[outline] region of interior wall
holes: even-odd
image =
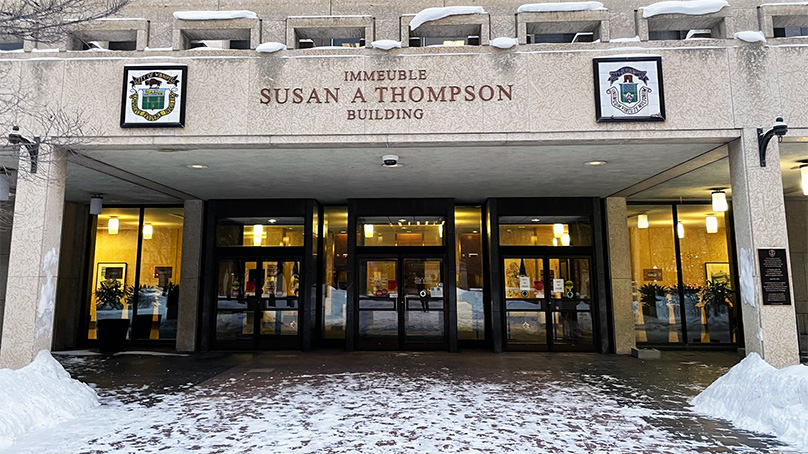
[[[62,350],[76,347],[81,342],[81,332],[83,308],[84,301],[82,291],[85,281],[87,267],[85,261],[89,223],[89,205],[66,202],[64,207],[61,249],[59,257],[59,267],[56,300],[53,345],[53,350]]]
[[[797,318],[800,350],[801,354],[808,354],[808,200],[801,199],[785,199],[785,205],[792,276],[794,301]]]

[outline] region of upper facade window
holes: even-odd
[[[636,32],[642,41],[653,40],[679,40],[705,38],[714,38],[721,39],[733,37],[735,32],[734,21],[731,9],[726,1],[720,0],[707,0],[696,2],[660,2],[636,10]]]
[[[0,52],[5,51],[21,51],[24,49],[24,45],[23,41],[13,42],[0,42]]]
[[[766,38],[782,38],[808,36],[808,7],[804,4],[793,3],[789,4],[763,4],[758,7],[758,17],[761,30]]]
[[[609,41],[609,16],[607,11],[600,2],[575,2],[571,3],[531,4],[523,5],[519,8],[516,15],[517,27],[517,34],[520,44],[543,43],[568,43]]]
[[[253,12],[247,11],[176,11],[174,15],[174,24],[172,46],[174,50],[179,50],[201,48],[228,49],[255,49],[261,41],[261,21]]]
[[[298,49],[330,47],[347,48],[365,47],[368,40],[372,41],[375,33],[374,26],[374,19],[370,16],[337,16],[305,17],[287,17],[287,46]]]
[[[145,19],[133,18],[116,18],[96,20],[86,24],[80,29],[71,33],[65,46],[67,50],[72,51],[114,50],[127,51],[144,50],[148,44],[149,30],[149,21]]]
[[[412,47],[447,46],[482,45],[487,45],[490,38],[489,15],[478,8],[478,12],[467,14],[447,14],[442,17],[428,20],[422,23],[419,18],[418,24],[415,29],[411,29],[411,24],[419,15],[406,15],[401,17],[401,39],[402,45]],[[442,10],[442,8],[435,8],[432,10]],[[445,8],[448,12],[451,8]]]

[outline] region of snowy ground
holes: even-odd
[[[386,367],[338,367],[315,363],[327,357],[300,357],[312,364],[309,373],[301,373],[299,360],[273,354],[245,364],[197,385],[190,383],[171,388],[168,393],[145,384],[97,388],[103,405],[72,421],[21,437],[3,454],[130,453],[398,453],[606,453],[777,452],[789,450],[769,438],[733,430],[723,423],[699,417],[686,408],[686,399],[705,387],[696,380],[672,386],[676,376],[662,386],[637,387],[632,370],[617,370],[613,376],[597,369],[613,367],[615,363],[586,365],[588,361],[604,361],[593,355],[574,355],[537,368],[515,356],[466,361],[468,370],[460,371],[445,361],[457,361],[457,356],[382,354],[391,361]],[[113,364],[96,358],[63,358],[68,369],[102,373]],[[716,373],[715,369],[696,361],[673,363],[671,374]],[[633,367],[646,367],[652,375],[657,365],[633,360]],[[398,359],[408,366],[395,366]]]

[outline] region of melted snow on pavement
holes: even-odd
[[[193,452],[216,453],[483,453],[702,452],[728,451],[721,442],[705,437],[687,439],[674,432],[661,429],[649,421],[669,418],[696,417],[686,409],[668,410],[644,408],[636,402],[653,400],[635,390],[623,399],[614,389],[627,387],[612,377],[579,376],[576,382],[555,380],[543,374],[528,372],[508,383],[483,383],[439,377],[376,372],[280,377],[269,371],[256,370],[234,379],[215,379],[181,392],[147,397],[138,403],[120,401],[128,394],[137,396],[144,389],[117,389],[102,395],[102,407],[50,430],[30,433],[4,452],[17,454],[82,453],[154,453],[175,454]],[[751,448],[732,446],[732,452],[759,452]]]

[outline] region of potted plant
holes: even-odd
[[[131,339],[146,339],[150,338],[152,327],[156,317],[157,326],[159,326],[162,318],[162,314],[154,314],[154,308],[159,307],[160,303],[159,298],[162,291],[153,286],[145,285],[137,287],[137,292],[132,292],[129,298],[129,305],[134,306],[135,302],[135,296],[137,296],[137,302],[138,314],[133,317],[131,335]]]
[[[701,300],[700,305],[703,311],[703,322],[707,325],[707,330],[711,342],[731,342],[730,327],[730,316],[733,305],[733,296],[735,293],[730,287],[729,282],[721,280],[708,280],[703,288],[701,292]]]
[[[665,310],[660,313],[658,302],[662,301],[666,301],[665,296],[668,291],[666,287],[654,283],[650,283],[642,286],[639,290],[641,297],[642,310],[647,343],[668,343],[668,314]],[[664,304],[663,307],[668,307]]]
[[[132,292],[132,288],[118,280],[111,279],[102,282],[99,288],[95,291],[97,315],[97,335],[100,351],[103,353],[114,353],[123,350],[127,332],[129,328],[129,319],[120,317],[108,318],[101,318],[99,313],[102,311],[122,311],[124,308],[124,303]]]

